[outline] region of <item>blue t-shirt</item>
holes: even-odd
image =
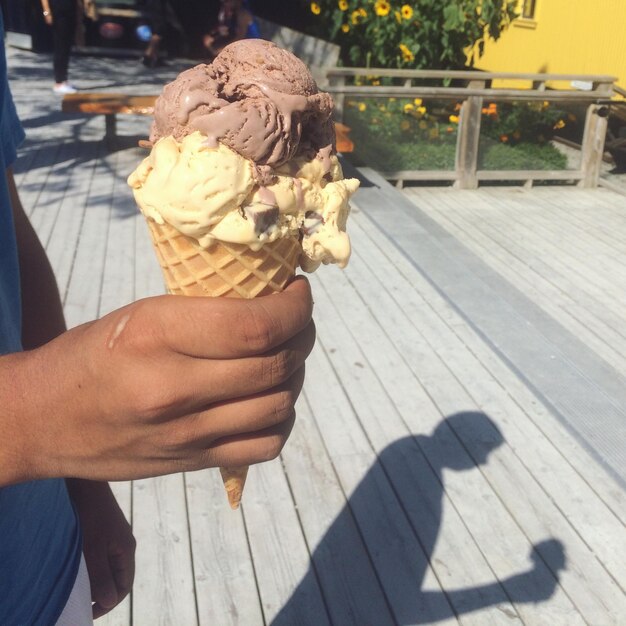
[[[77,575],[82,545],[79,525],[63,479],[53,479],[26,483],[0,488],[0,626],[50,626],[55,624],[67,601]],[[0,355],[21,351],[21,311],[17,252],[10,200],[4,172],[16,159],[16,149],[25,137],[18,119],[8,86],[4,45],[0,45]],[[4,39],[4,30],[0,11],[0,44]]]

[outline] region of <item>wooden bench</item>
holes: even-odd
[[[116,115],[125,114],[149,116],[153,115],[157,95],[147,95],[139,96],[116,93],[78,93],[65,95],[62,102],[62,112],[67,113],[80,113],[90,115],[105,115],[105,135],[104,139],[108,147],[113,148],[117,140]],[[354,145],[348,135],[350,129],[339,122],[336,126],[337,140],[337,151],[345,153],[353,151]]]

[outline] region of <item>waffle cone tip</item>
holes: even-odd
[[[232,467],[228,468],[220,467],[220,471],[231,509],[235,510],[239,508],[248,471],[248,466],[244,466],[240,467]]]

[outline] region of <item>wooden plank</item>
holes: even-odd
[[[459,118],[455,162],[455,169],[457,173],[457,177],[454,187],[464,189],[475,189],[478,185],[477,174],[478,157],[483,101],[481,97],[468,97],[462,104]],[[485,81],[471,81],[468,86],[472,88],[484,88]]]
[[[328,384],[336,375],[323,350],[317,346],[307,361],[307,389],[306,396],[344,491],[348,498],[350,508],[373,563],[396,621],[403,624],[436,622],[446,624],[456,624],[457,620],[433,572],[393,488],[369,443],[350,402],[339,385]],[[433,593],[419,593],[420,588]],[[325,393],[315,392],[324,388]],[[337,348],[329,345],[328,350]]]
[[[138,161],[137,150],[120,151],[116,164],[116,169],[113,184],[109,226],[107,233],[105,259],[103,270],[99,310],[100,317],[114,310],[135,300],[135,271],[135,220],[137,210],[131,191],[126,182],[127,175]]]
[[[592,315],[577,314],[576,303],[562,286],[548,281],[545,276],[550,274],[534,253],[511,254],[506,245],[493,240],[486,231],[488,227],[488,217],[484,211],[469,219],[463,217],[466,207],[478,201],[478,197],[458,199],[459,206],[463,204],[462,211],[450,204],[450,197],[435,195],[432,199],[434,209],[432,214],[436,219],[508,280],[577,335],[583,337],[600,354],[616,367],[622,367],[625,361],[622,352],[615,349],[614,345],[602,338],[611,329]],[[503,232],[511,233],[511,226],[508,220],[502,226]],[[521,236],[508,237],[516,247]],[[422,199],[429,197],[425,191],[421,196]],[[526,265],[530,258],[533,267]],[[589,331],[590,328],[596,330],[592,335]]]
[[[541,215],[531,220],[524,216],[508,215],[496,212],[488,220],[478,206],[483,204],[473,202],[467,211],[469,220],[479,222],[482,230],[490,233],[510,255],[515,255],[522,264],[526,263],[541,275],[541,279],[549,282],[557,288],[581,310],[583,306],[592,313],[587,316],[591,323],[598,322],[606,328],[601,336],[625,336],[621,332],[620,309],[611,296],[615,289],[615,281],[619,281],[618,264],[612,263],[605,265],[591,249],[579,248],[572,249],[575,237],[569,224],[564,224],[552,231],[543,227]],[[594,242],[593,249],[598,251],[598,244]],[[567,238],[562,237],[564,232],[570,233]]]
[[[301,526],[312,554],[309,569],[288,601],[290,605],[301,603],[300,597],[309,593],[308,589],[319,581],[332,624],[373,624],[380,626],[395,624],[366,548],[353,517],[307,402],[301,398],[297,408],[298,417],[289,440],[281,455]],[[292,612],[288,605],[281,610],[287,615]]]
[[[561,584],[576,587],[582,595],[573,592],[571,596],[578,602],[586,601],[587,605],[580,609],[590,612],[605,610],[601,602],[587,591],[587,585],[595,590],[591,594],[598,593],[595,586],[586,580],[587,576],[597,575],[600,580],[607,577],[605,571],[592,572],[588,570],[586,560],[592,557],[589,550],[572,531],[567,521],[537,486],[534,480],[505,445],[492,452],[493,463],[485,465],[483,471],[509,510],[515,513],[516,519],[541,549],[550,544],[540,544],[547,537],[556,537],[561,540],[565,539],[568,550],[573,546],[583,554],[571,571],[560,573]],[[419,358],[410,357],[415,340],[409,341],[402,331],[402,324],[397,318],[398,307],[395,303],[384,308],[377,307],[376,314],[384,315],[386,325],[394,340],[407,356],[411,366],[424,384],[424,376],[429,376],[427,388],[430,394],[442,407],[449,406],[444,413],[451,414],[454,410],[454,394],[451,389],[438,389],[442,380],[431,379],[434,362],[430,359],[425,359],[422,352]],[[573,615],[561,591],[557,591],[549,602],[541,605],[542,616],[535,614],[535,623],[544,623],[546,611],[555,609],[555,619]],[[377,287],[371,277],[377,273],[371,258],[369,280],[372,285],[367,292],[361,284],[362,297],[371,297]],[[410,317],[423,323],[422,314],[408,308],[406,299],[402,307]],[[475,456],[479,454],[478,443],[461,438]],[[526,613],[530,608],[525,604],[517,607],[525,622],[532,618]],[[409,285],[404,287],[396,286],[394,293],[405,293]],[[441,356],[453,364],[449,349]],[[475,365],[462,368],[471,374]],[[478,377],[469,388],[474,392],[474,385],[482,378]],[[464,514],[467,524],[471,523],[471,516]],[[516,502],[511,502],[511,494],[515,494]],[[379,293],[381,304],[385,302]],[[551,567],[558,566],[558,560]],[[493,469],[501,464],[500,469]]]
[[[555,586],[556,580],[543,562],[528,570],[527,559],[531,551],[531,545],[514,520],[493,494],[492,487],[485,482],[481,472],[466,471],[457,481],[447,477],[446,489],[507,595],[513,602],[524,623],[542,625],[546,619],[555,624],[583,623],[576,616],[576,611],[560,588]],[[381,286],[370,271],[364,272],[355,281],[355,292],[347,291],[345,284],[333,292],[333,297],[338,299],[343,292],[348,299],[354,299],[356,291],[364,301],[377,300],[377,307],[372,312],[384,332],[365,334],[362,321],[357,317],[351,315],[351,325],[369,359],[391,396],[395,398],[421,383],[443,414],[453,421],[465,415],[480,417],[475,403],[426,342],[407,322],[404,313]],[[412,410],[404,414],[410,426],[417,432],[431,432],[430,444],[421,446],[431,466],[442,468],[442,464],[454,462],[456,467],[469,469],[473,464],[459,444],[447,421]],[[405,361],[412,372],[412,384],[402,379],[400,385],[396,380],[398,365],[392,370],[382,365],[378,367],[380,355],[389,350],[397,351],[396,363]],[[472,606],[479,601],[469,593],[455,598],[459,602]],[[494,436],[487,433],[485,440],[488,446]],[[389,345],[386,333],[390,336],[396,348]],[[547,602],[538,602],[551,595],[547,590],[554,593]],[[501,455],[505,456],[506,446],[501,444]],[[476,501],[484,504],[476,508]],[[490,595],[489,590],[485,588],[486,597]],[[453,561],[447,567],[454,568]]]
[[[513,431],[517,438],[515,448],[505,454],[495,450],[491,456],[503,466],[494,470],[494,464],[487,464],[483,472],[529,536],[539,541],[548,534],[552,534],[565,542],[568,554],[568,569],[560,575],[561,584],[590,622],[595,623],[619,614],[626,599],[614,581],[625,578],[622,563],[614,558],[615,540],[620,545],[626,538],[622,524],[595,498],[584,481],[570,471],[560,455],[543,439],[532,431],[520,440],[520,433],[510,426],[528,426],[524,416],[515,405],[511,403],[503,386],[489,384],[490,379],[467,350],[459,350],[458,339],[446,347],[446,335],[432,327],[424,308],[415,309],[410,285],[415,283],[407,280],[395,285],[394,291],[405,295],[403,307],[409,319],[418,320],[427,337],[438,337],[436,345],[445,351],[442,356],[453,369],[456,377],[468,386],[468,391],[500,426],[507,440]],[[471,453],[481,455],[484,444],[484,435],[471,434],[472,420],[463,420],[455,430]],[[537,482],[528,476],[527,467],[533,468],[533,474],[550,484],[549,500],[542,494]],[[613,573],[609,574],[595,561],[598,550],[602,553],[603,564]],[[597,523],[604,527],[605,541],[597,537]],[[586,542],[591,540],[592,553],[577,533],[582,533]],[[518,482],[520,486],[514,490],[508,480]],[[576,535],[570,527],[573,520],[577,522]],[[440,394],[431,389],[433,397],[438,398]],[[552,504],[555,500],[559,502],[558,510]],[[562,510],[568,511],[568,518],[563,517]],[[524,457],[523,468],[517,459]],[[579,492],[586,494],[580,503]],[[373,257],[370,268],[375,273]],[[392,324],[390,328],[396,329],[398,324]],[[530,511],[541,511],[538,516]],[[511,497],[515,493],[515,503]]]
[[[265,622],[277,626],[288,626],[295,624],[303,626],[323,626],[329,622],[323,598],[316,580],[309,577],[306,584],[300,587],[299,583],[308,576],[310,561],[310,554],[298,520],[291,494],[280,461],[275,461],[254,466],[250,469],[242,506]]]
[[[105,261],[107,234],[109,226],[114,180],[115,165],[118,155],[114,153],[104,157],[97,165],[89,195],[87,207],[78,242],[67,289],[64,296],[64,309],[69,328],[93,319],[98,315],[102,275]]]
[[[132,95],[121,93],[101,92],[77,92],[79,93],[64,95],[62,102],[62,112],[67,113],[100,114],[122,114],[145,115],[154,115],[154,105],[158,95]]]
[[[351,67],[331,67],[326,72],[329,77],[336,76],[350,76],[371,75],[374,70],[377,76],[384,77],[417,78],[439,78],[443,79],[450,78],[471,80],[478,79],[482,80],[517,79],[524,81],[535,81],[550,82],[561,81],[566,82],[577,81],[599,83],[613,83],[617,81],[617,77],[606,75],[553,74],[544,73],[485,72],[474,70],[430,70],[398,69]]]
[[[386,85],[376,86],[328,85],[327,91],[331,93],[346,96],[369,98],[386,98],[390,97],[405,98],[416,98],[446,100],[461,100],[472,96],[500,102],[529,101],[538,101],[542,102],[546,100],[546,92],[523,89],[486,88],[482,89],[456,87],[400,86],[390,86]],[[549,96],[551,102],[566,103],[589,103],[606,96],[604,92],[598,90],[588,91],[560,90],[551,90]]]
[[[484,181],[507,180],[515,181],[532,179],[537,180],[557,181],[578,180],[582,179],[582,173],[577,170],[478,170],[476,174],[478,179]]]
[[[133,515],[134,531],[138,542],[136,556],[136,575],[132,603],[132,622],[134,626],[148,626],[180,624],[194,626],[198,624],[187,515],[183,474],[179,474],[133,482]]]
[[[30,207],[29,218],[44,247],[48,244],[51,232],[54,226],[60,206],[68,189],[72,177],[73,169],[70,164],[72,155],[77,149],[68,142],[63,142],[57,156],[55,163],[50,168],[45,183],[42,187],[35,204]],[[82,148],[78,148],[79,154]]]
[[[65,294],[68,286],[77,245],[87,209],[89,195],[97,162],[100,157],[98,150],[98,144],[90,144],[84,153],[83,158],[72,170],[72,181],[64,197],[46,243],[46,252],[54,270],[61,294]]]
[[[445,492],[441,469],[429,464],[420,446],[420,442],[429,442],[423,428],[409,427],[376,373],[377,365],[370,363],[361,348],[363,334],[381,335],[381,329],[368,313],[349,283],[336,284],[336,277],[332,282],[322,279],[323,285],[315,285],[316,306],[320,312],[318,319],[318,333],[322,343],[333,347],[326,351],[336,371],[342,372],[342,383],[385,472],[389,479],[436,576],[453,607],[454,613],[462,617],[463,624],[513,623],[517,614],[459,514]],[[404,410],[408,413],[423,416],[426,412],[433,423],[442,422],[442,416],[426,394],[413,394],[413,403]],[[393,362],[394,375],[413,387],[416,380],[400,362],[402,358],[388,345],[385,358]],[[339,323],[343,311],[349,311],[350,325],[359,324],[358,340],[347,331],[345,318]],[[468,490],[465,497],[474,503],[479,495]],[[428,595],[433,592],[423,588],[418,593]],[[467,457],[468,466],[473,468],[473,462]],[[456,453],[463,456],[460,445]],[[441,523],[445,509],[445,524]],[[472,614],[479,606],[481,612]]]
[[[264,623],[252,561],[241,511],[233,512],[228,505],[219,471],[215,469],[185,474],[193,568],[200,626],[233,626],[245,624],[255,625]]]

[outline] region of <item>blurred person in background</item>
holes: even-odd
[[[235,41],[246,38],[260,38],[260,32],[253,15],[246,0],[222,0],[216,25],[203,39],[204,47],[212,59],[226,46]]]
[[[46,24],[51,27],[53,36],[53,69],[55,83],[52,90],[57,94],[62,95],[76,93],[77,88],[68,81],[68,74],[70,54],[76,31],[78,8],[77,0],[41,0],[41,6]]]

